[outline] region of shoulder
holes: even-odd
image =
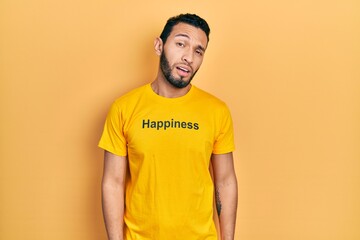
[[[144,85],[139,87],[138,87],[128,92],[121,96],[116,99],[115,100],[112,105],[112,108],[117,108],[118,110],[122,109],[123,110],[130,109],[136,105],[140,100],[145,95],[148,85]]]
[[[117,98],[114,102],[116,104],[122,104],[128,102],[132,100],[135,100],[145,93],[146,89],[148,85],[144,85],[139,87],[138,87],[132,90]]]
[[[122,113],[131,111],[137,104],[138,102],[142,97],[146,91],[146,86],[148,85],[144,85],[131,90],[113,101],[110,107],[110,113],[113,115],[122,115]]]
[[[195,86],[193,86],[194,90],[194,95],[196,99],[203,102],[208,106],[212,108],[225,109],[227,109],[227,105],[224,101],[212,94],[206,91]]]

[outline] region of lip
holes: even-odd
[[[179,71],[177,72],[183,73],[180,75],[186,75],[191,73],[192,71],[191,67],[186,65],[177,65],[175,68]]]
[[[189,73],[187,72],[182,71],[178,69],[177,68],[177,72],[178,76],[183,77],[188,77],[189,75]]]

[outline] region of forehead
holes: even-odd
[[[181,37],[188,38],[189,40],[197,42],[199,44],[200,44],[205,47],[207,46],[207,37],[204,31],[201,29],[185,23],[178,23],[178,24],[174,26],[169,37],[174,38]]]

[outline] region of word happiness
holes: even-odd
[[[197,123],[182,121],[177,121],[173,119],[172,119],[169,121],[152,121],[149,119],[142,121],[142,128],[151,128],[159,130],[163,129],[164,130],[168,129],[169,128],[176,128],[189,129],[198,130],[199,128],[199,124]]]

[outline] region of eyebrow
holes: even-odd
[[[184,37],[190,39],[190,37],[186,34],[180,33],[178,34],[177,34],[173,37]],[[198,45],[198,48],[204,52],[205,52],[205,48],[201,45]]]
[[[190,38],[187,34],[179,33],[180,34],[176,34],[175,37],[185,37],[190,39]]]

